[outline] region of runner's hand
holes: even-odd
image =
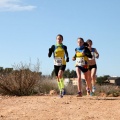
[[[97,54],[94,56],[98,59],[99,58],[99,54]]]
[[[72,60],[75,61],[76,59],[77,58],[73,57]]]

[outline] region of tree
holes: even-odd
[[[63,76],[65,78],[76,78],[77,77],[76,72],[75,70],[71,70],[70,72],[70,69],[68,69],[64,71]],[[51,77],[55,77],[55,73],[54,68],[51,74]]]
[[[77,76],[75,69],[74,71],[73,69],[70,73],[70,78],[76,78]]]
[[[70,78],[70,70],[68,69],[64,71],[63,76],[65,78]]]
[[[103,76],[97,77],[97,83],[100,85],[104,84],[106,80],[110,77],[109,75],[105,75]]]
[[[55,77],[55,73],[54,68],[51,74],[51,77]]]

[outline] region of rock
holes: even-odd
[[[109,94],[108,97],[113,97],[113,94]]]
[[[101,98],[102,97],[106,97],[107,96],[106,93],[100,93]]]
[[[49,94],[52,95],[57,95],[57,92],[54,90],[50,90]]]

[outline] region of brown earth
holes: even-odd
[[[84,96],[80,98],[76,98],[76,96],[67,96],[67,95],[63,97],[65,98],[60,98],[57,96],[28,96],[18,97],[0,96],[0,120],[120,120],[120,97],[92,97]]]

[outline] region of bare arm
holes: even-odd
[[[99,54],[97,50],[95,49],[96,58],[98,59],[99,58]]]

